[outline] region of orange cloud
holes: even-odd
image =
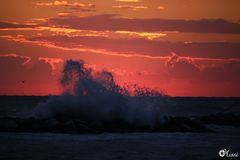
[[[44,2],[40,2],[35,4],[38,6],[53,6],[53,3],[51,1],[50,3]]]
[[[67,16],[71,14],[72,13],[66,12],[61,12],[57,14],[59,15],[57,16]]]
[[[9,57],[20,58],[24,60],[25,61],[21,64],[24,65],[30,62],[31,60],[31,58],[27,56],[23,56],[15,54],[1,54],[0,57]]]
[[[119,52],[110,51],[103,49],[97,49],[85,47],[69,47],[56,45],[56,44],[44,41],[32,41],[27,39],[23,36],[17,35],[19,36],[0,36],[0,38],[4,38],[8,40],[23,43],[29,43],[34,45],[45,46],[43,47],[58,49],[66,51],[74,51],[85,52],[89,52],[106,55],[113,56],[117,56],[129,58],[133,57],[140,58],[158,59],[168,59],[168,57],[164,56],[157,56],[143,55],[135,53]]]
[[[49,6],[62,7],[67,7],[69,9],[79,9],[81,11],[87,11],[91,12],[96,10],[92,9],[95,8],[95,5],[90,3],[89,4],[85,4],[77,2],[73,2],[63,1],[65,0],[61,1],[55,0],[57,1],[47,3],[45,2],[40,2],[35,4],[38,6],[44,6],[51,7]]]
[[[116,5],[118,6],[113,6],[113,8],[127,9],[137,10],[140,9],[148,9],[148,7],[146,6],[140,6],[126,5]]]
[[[125,34],[129,35],[130,36],[137,36],[149,39],[149,40],[153,40],[158,38],[166,36],[168,34],[163,33],[145,32],[138,32],[124,31],[116,31],[116,33]]]
[[[140,0],[116,0],[114,1],[121,2],[140,2]]]
[[[64,62],[62,61],[64,60],[60,58],[56,58],[44,57],[39,57],[38,60],[43,61],[46,63],[49,63],[53,71],[57,70],[56,69],[56,64]]]
[[[164,56],[155,55],[149,55],[146,53],[140,53],[135,51],[129,52],[114,51],[105,49],[100,49],[89,46],[82,46],[84,45],[76,46],[72,46],[62,45],[62,43],[52,43],[47,41],[41,40],[29,40],[24,37],[25,36],[19,35],[17,36],[0,36],[0,38],[4,38],[11,41],[14,41],[22,43],[29,43],[33,45],[44,46],[44,47],[57,49],[65,51],[71,51],[88,52],[105,55],[112,56],[116,56],[128,58],[142,58],[159,60],[163,60],[167,61],[172,58],[177,56],[177,60],[180,61],[188,61],[188,62],[192,61],[207,62],[205,61],[216,62],[220,62],[224,63],[231,62],[240,62],[240,58],[223,58],[203,57],[195,57],[187,56],[177,55],[174,53],[170,54],[164,54]],[[65,43],[63,44],[67,44],[67,39],[66,38]]]
[[[122,30],[116,31],[101,31],[87,30],[75,29],[69,28],[51,27],[39,26],[41,27],[27,28],[0,28],[0,31],[48,31],[53,32],[54,35],[66,35],[70,37],[83,36],[102,37],[107,37],[115,39],[116,38],[143,38],[147,39],[152,40],[167,36],[167,34],[166,33],[154,32],[142,32],[126,31]],[[60,16],[66,16],[70,14],[71,13],[65,12],[67,13],[63,12],[58,14]]]
[[[63,6],[68,5],[68,2],[66,1],[59,1],[57,0],[52,3],[56,6]]]
[[[83,7],[86,5],[78,2],[76,2],[70,3],[66,1],[60,1],[56,0],[56,1],[48,3],[43,2],[41,3],[36,3],[36,5],[41,6],[64,6],[79,7]]]
[[[167,7],[161,6],[156,7],[160,10],[163,10]]]
[[[50,36],[46,37],[36,37],[28,39],[34,41],[41,41],[53,43],[56,45],[61,46],[72,48],[87,48],[98,49],[107,51],[111,52],[115,52],[119,54],[129,54],[134,55],[132,54],[139,55],[150,55],[153,57],[166,56],[170,53],[174,52],[182,56],[188,57],[187,56],[199,58],[210,58],[210,59],[214,58],[219,59],[240,58],[239,55],[240,50],[239,43],[231,43],[221,42],[207,43],[195,42],[188,44],[181,42],[168,42],[157,40],[149,40],[141,38],[136,38],[131,39],[127,38],[97,37],[87,36]]]

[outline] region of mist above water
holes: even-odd
[[[120,120],[132,124],[150,125],[151,126],[157,123],[161,122],[163,116],[165,115],[167,108],[173,105],[167,96],[164,95],[159,91],[147,88],[141,88],[136,85],[122,87],[115,83],[113,74],[105,70],[98,72],[94,71],[90,68],[82,61],[67,60],[64,66],[63,76],[60,82],[65,92],[60,96],[55,96],[51,97],[44,103],[40,103],[34,110],[34,116],[39,119],[59,117],[66,118],[79,118],[94,122],[103,123],[115,120]]]

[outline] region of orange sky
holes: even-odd
[[[0,95],[37,95],[60,94],[61,90],[59,82],[64,61],[70,59],[83,60],[95,70],[105,69],[112,72],[117,83],[138,84],[142,86],[156,87],[173,96],[240,96],[240,20],[240,0],[112,0],[22,0],[0,1]]]

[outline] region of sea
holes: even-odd
[[[12,132],[0,132],[0,159],[7,160],[55,160],[196,160],[235,159],[240,159],[240,125],[223,125],[209,124],[206,126],[210,128],[215,132],[205,133],[177,132],[162,132],[146,133],[142,132],[132,133],[112,133],[90,134],[74,134],[52,133],[34,133],[24,132],[20,133]],[[174,116],[178,116],[191,117],[226,113],[240,115],[240,98],[236,97],[170,97],[171,101],[177,105],[172,105],[169,109]],[[24,117],[40,103],[44,103],[48,100],[49,96],[0,96],[0,117]]]

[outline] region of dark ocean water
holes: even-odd
[[[7,159],[18,160],[22,159],[27,160],[47,160],[45,159],[54,160],[126,160],[203,160],[209,160],[224,159],[219,156],[219,149],[227,149],[232,153],[236,153],[240,154],[240,126],[207,125],[215,132],[211,133],[186,133],[182,132],[170,133],[165,132],[161,133],[123,133],[81,134],[40,133],[30,133],[0,132],[0,159],[7,160]],[[240,115],[240,98],[220,98],[198,97],[171,97],[170,101],[174,104],[167,108],[173,116],[198,116],[222,113],[226,113]],[[24,117],[40,103],[48,101],[48,97],[34,96],[0,96],[0,117]],[[230,159],[238,159],[236,158],[227,158]]]
[[[171,97],[170,100],[174,105],[171,106],[167,108],[171,113],[171,114],[179,116],[187,116],[204,115],[222,113],[227,113],[240,114],[240,98],[238,97]],[[48,98],[47,96],[0,96],[0,117],[11,116],[24,116],[25,113],[27,113],[34,108],[40,103],[42,102],[46,102]]]
[[[240,127],[212,126],[218,132],[214,133],[182,133],[178,132],[174,133],[130,133],[120,134],[116,133],[112,134],[107,133],[99,134],[67,134],[45,133],[10,133],[4,132],[0,133],[0,159],[3,160],[77,160],[212,160],[225,159],[219,156],[219,151],[222,149],[226,149],[233,153],[240,153]],[[228,159],[238,159],[236,158],[225,158]]]

